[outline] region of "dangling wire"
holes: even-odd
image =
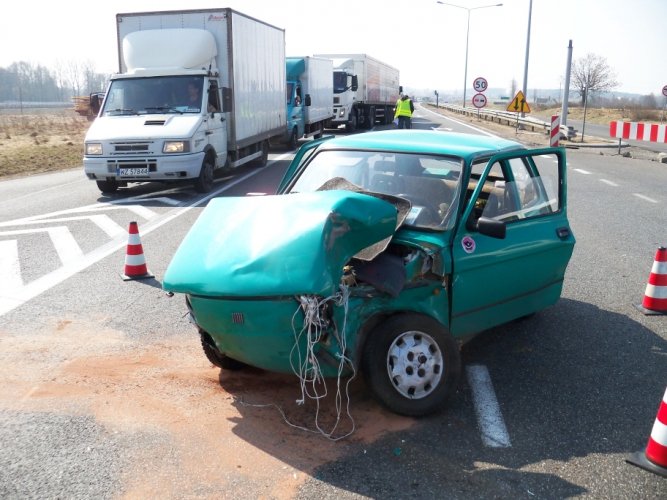
[[[305,404],[306,398],[314,400],[316,407],[314,423],[316,430],[294,424],[288,420],[282,408],[274,404],[260,405],[241,403],[248,406],[261,407],[271,406],[277,408],[286,423],[292,427],[309,432],[318,433],[333,441],[337,441],[351,435],[355,430],[355,423],[350,411],[350,402],[349,387],[356,374],[354,364],[346,355],[346,331],[349,297],[349,287],[341,284],[339,291],[331,296],[320,300],[315,296],[298,296],[299,305],[292,318],[292,327],[294,335],[294,344],[290,353],[290,364],[300,383],[301,397],[295,401],[299,405]],[[341,351],[336,355],[339,361],[338,366],[335,397],[336,419],[330,431],[324,430],[320,423],[320,399],[327,397],[327,387],[315,351],[316,346],[322,339],[330,320],[321,315],[330,301],[344,310],[343,323],[340,331],[334,327],[333,332]],[[351,431],[339,436],[334,436],[342,418],[343,406],[343,397],[341,387],[341,381],[346,364],[352,368],[352,374],[345,384],[345,412],[351,423]],[[297,328],[296,323],[301,311],[304,317],[302,328]],[[300,344],[305,343],[305,353],[301,352]]]

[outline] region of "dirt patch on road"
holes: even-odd
[[[373,442],[387,433],[411,427],[416,420],[393,415],[371,400],[360,378],[350,385],[350,408],[356,431],[340,442],[332,442],[315,431],[316,406],[311,400],[302,405],[296,403],[301,394],[297,377],[250,369],[237,372],[220,371],[207,362],[194,334],[148,345],[129,341],[120,333],[69,322],[58,322],[50,332],[29,339],[0,335],[0,383],[9,389],[0,398],[1,407],[16,411],[47,412],[93,416],[113,435],[122,433],[142,444],[130,450],[127,462],[136,465],[125,472],[123,496],[128,498],[161,496],[169,498],[193,496],[202,497],[247,497],[291,498],[315,469],[338,458],[353,448]],[[320,401],[319,422],[323,429],[330,430],[336,421],[334,394],[335,384],[329,383],[329,396]],[[353,428],[344,411],[336,435],[344,434]],[[308,432],[290,426],[287,422],[313,430]],[[17,373],[31,373],[29,379],[17,377]]]

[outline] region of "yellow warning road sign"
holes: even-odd
[[[512,112],[525,113],[531,113],[530,107],[523,93],[520,89],[505,110]]]

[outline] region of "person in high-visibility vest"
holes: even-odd
[[[411,117],[414,111],[414,106],[411,100],[407,94],[400,97],[396,104],[395,109],[394,119],[398,121],[397,125],[399,129],[411,129]]]

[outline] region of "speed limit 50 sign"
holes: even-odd
[[[477,77],[473,82],[473,89],[477,92],[481,92],[479,93],[486,91],[488,87],[488,83],[486,79],[482,77]]]

